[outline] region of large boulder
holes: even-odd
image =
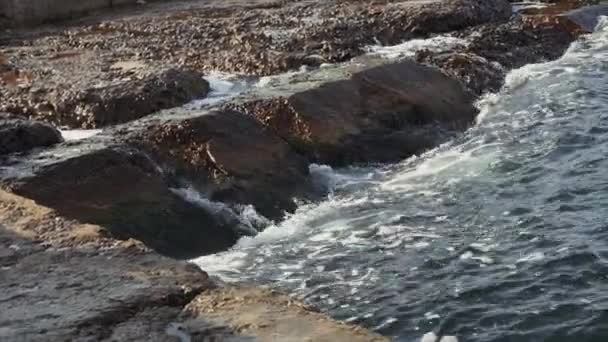
[[[36,147],[46,147],[63,141],[61,134],[56,128],[48,124],[39,122],[19,119],[0,113],[0,155],[18,152],[24,152]]]
[[[383,162],[396,161],[436,146],[452,133],[466,129],[474,120],[477,110],[473,104],[475,97],[464,89],[460,83],[431,68],[409,61],[378,66],[356,72],[346,79],[321,84],[286,97],[251,101],[240,105],[240,109],[256,117],[313,162],[324,163],[338,166],[356,162]]]
[[[115,237],[121,239],[134,238],[163,254],[175,257],[186,258],[221,251],[234,244],[246,230],[235,216],[220,215],[212,210],[183,198],[174,192],[161,171],[146,155],[134,149],[118,146],[103,147],[77,146],[72,150],[59,150],[33,158],[34,162],[25,162],[1,175],[3,187],[18,195],[32,199],[42,205],[52,208],[63,216],[104,227]]]
[[[269,218],[281,219],[286,210],[291,211],[295,209],[294,197],[308,197],[315,192],[308,177],[308,161],[296,152],[284,141],[253,118],[232,110],[216,111],[191,119],[153,126],[130,139],[131,143],[149,152],[161,165],[174,172],[177,179],[185,180],[205,194],[210,200],[238,204],[253,204],[258,211]]]

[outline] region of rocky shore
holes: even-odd
[[[521,8],[515,11],[508,0],[354,1],[232,1],[162,2],[102,13],[73,22],[27,29],[4,29],[0,35],[0,189],[0,283],[8,290],[1,299],[0,338],[14,341],[71,340],[131,340],[152,341],[227,340],[302,341],[371,341],[384,339],[360,328],[334,322],[304,304],[269,290],[226,288],[183,260],[228,249],[243,235],[251,235],[295,209],[299,203],[321,199],[328,190],[316,180],[308,166],[313,163],[339,167],[353,164],[394,162],[428,150],[463,132],[474,123],[477,112],[475,102],[482,94],[499,90],[509,70],[528,64],[559,58],[575,38],[591,30],[599,14],[608,13],[606,4],[581,8],[588,1],[560,1],[541,10]],[[196,107],[187,104],[218,92],[209,81],[210,72],[236,73],[245,83],[258,82],[228,100]],[[447,38],[461,42],[453,46],[422,47],[391,59],[373,51],[373,46],[398,44],[415,38]],[[103,128],[102,132],[86,139],[64,141],[58,129]]]

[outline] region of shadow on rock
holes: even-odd
[[[236,223],[225,219],[194,203],[189,202],[171,191],[163,174],[146,155],[137,150],[123,147],[108,147],[93,152],[76,156],[62,160],[50,160],[40,165],[32,165],[29,173],[25,172],[16,178],[4,181],[5,185],[14,193],[34,200],[40,204],[54,209],[63,216],[103,226],[114,236],[120,239],[136,238],[162,254],[179,258],[187,258],[221,251],[233,245],[241,234],[235,228]]]

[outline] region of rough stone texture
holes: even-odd
[[[363,329],[335,322],[312,309],[285,296],[270,291],[251,289],[226,289],[214,291],[217,286],[206,274],[194,265],[165,258],[148,251],[137,241],[117,241],[105,236],[101,227],[81,224],[57,215],[55,211],[0,190],[0,286],[3,290],[0,296],[0,340],[19,342],[74,341],[88,341],[179,342],[178,333],[189,335],[193,341],[267,341],[278,335],[281,341],[383,341],[388,340]],[[237,322],[251,322],[248,326]]]
[[[382,336],[371,334],[366,330],[346,324],[336,325],[315,309],[289,297],[271,290],[251,288],[229,288],[209,291],[194,299],[184,310],[187,316],[194,317],[184,322],[185,330],[192,330],[195,338],[198,325],[197,317],[204,317],[221,326],[228,326],[246,336],[254,336],[260,341],[272,341],[291,342],[308,341],[331,342],[378,342],[390,340]],[[243,311],[244,306],[247,310]]]
[[[171,340],[162,332],[192,298],[204,290],[215,286],[204,272],[194,266],[165,258],[142,249],[137,242],[126,243],[103,237],[103,229],[64,219],[51,210],[19,197],[0,191],[0,285],[4,289],[1,296],[2,308],[0,315],[0,341],[102,341],[109,337],[120,327],[128,326],[132,335],[139,334],[139,341],[154,340]]]
[[[0,181],[6,189],[53,208],[64,216],[103,226],[115,237],[122,239],[135,238],[161,253],[176,257],[188,257],[220,251],[234,244],[237,238],[258,228],[255,223],[245,222],[238,216],[244,205],[250,205],[267,218],[278,220],[297,207],[294,198],[313,199],[322,189],[316,189],[307,169],[310,162],[320,162],[338,165],[354,162],[387,161],[398,160],[435,146],[449,136],[449,132],[463,130],[472,122],[476,113],[473,96],[464,91],[459,83],[430,68],[409,61],[395,64],[369,68],[337,81],[319,84],[306,90],[295,86],[287,100],[275,97],[234,107],[247,109],[252,115],[230,109],[202,112],[193,118],[172,118],[167,121],[145,120],[88,140],[69,144],[13,160],[7,168],[0,168]],[[191,185],[202,198],[184,198],[183,189]],[[273,106],[282,101],[286,101],[284,106]],[[178,194],[171,189],[182,189]]]
[[[14,195],[0,191],[0,285],[4,292],[0,299],[0,340],[25,341],[70,340],[178,341],[175,336],[186,333],[196,339],[304,341],[370,341],[382,339],[368,332],[332,322],[305,305],[267,290],[227,289],[202,292],[214,286],[203,272],[188,264],[160,257],[149,249],[176,257],[189,257],[225,249],[250,227],[239,219],[236,210],[240,204],[252,204],[269,217],[279,217],[284,209],[294,209],[291,196],[305,196],[312,192],[306,164],[313,161],[342,165],[353,162],[392,161],[423,151],[471,123],[476,112],[471,104],[474,98],[455,81],[432,69],[406,62],[360,70],[310,86],[292,85],[271,95],[247,94],[227,108],[189,114],[190,118],[156,116],[131,123],[82,142],[66,143],[26,155],[12,155],[0,160],[0,183]],[[507,0],[364,1],[271,1],[211,0],[149,7],[151,12],[132,12],[83,20],[78,26],[12,33],[0,37],[0,95],[11,112],[80,127],[95,127],[131,120],[161,108],[178,105],[207,90],[196,70],[218,69],[264,75],[308,65],[346,61],[364,52],[366,46],[456,30],[471,43],[464,49],[438,54],[423,51],[417,58],[441,69],[478,94],[499,87],[507,70],[534,61],[556,58],[573,38],[570,28],[545,22],[542,16],[499,25],[511,15]],[[204,198],[187,199],[170,189],[191,184]],[[175,86],[173,74],[184,84]],[[33,198],[38,205],[15,194]],[[228,205],[208,201],[224,200]]]
[[[496,92],[502,87],[506,74],[511,70],[528,64],[550,61],[559,58],[574,40],[582,34],[591,32],[597,24],[600,15],[608,12],[608,5],[602,5],[579,7],[598,2],[593,0],[556,0],[543,2],[552,3],[542,8],[528,8],[520,10],[516,18],[506,23],[498,24],[486,24],[468,28],[456,34],[457,37],[467,38],[470,42],[466,47],[440,53],[429,51],[421,51],[416,54],[416,61],[437,67],[448,75],[458,80],[474,93],[480,95],[485,92]]]
[[[97,63],[97,54],[77,51],[56,53],[47,51],[45,58],[34,66],[21,63],[19,68],[14,67],[0,75],[0,93],[7,99],[0,104],[1,109],[19,115],[43,120],[75,128],[96,128],[130,121],[163,109],[178,106],[197,98],[202,98],[209,92],[209,85],[198,72],[167,67],[153,67],[138,61],[120,61],[115,63],[107,70]]]
[[[154,126],[129,140],[135,144],[150,152],[160,163],[170,170],[174,170],[178,178],[187,180],[193,184],[211,200],[239,204],[254,204],[258,211],[269,218],[280,219],[286,211],[295,210],[294,197],[307,198],[314,192],[308,174],[308,161],[297,153],[286,143],[267,129],[253,118],[231,110],[212,112],[192,119]]]
[[[480,95],[484,92],[497,92],[502,86],[507,72],[527,64],[543,62],[557,59],[562,55],[576,37],[571,31],[562,25],[558,24],[531,25],[528,21],[517,19],[510,22],[498,25],[484,25],[459,33],[463,37],[471,37],[470,43],[463,49],[438,54],[428,51],[418,52],[416,56],[417,61],[438,67],[448,75],[458,80],[474,93]]]
[[[19,119],[0,113],[0,155],[18,152],[24,152],[36,147],[46,147],[63,141],[62,137],[59,131],[51,125],[39,122],[29,121]]]
[[[122,239],[137,238],[161,253],[181,257],[214,252],[228,247],[241,235],[259,227],[241,221],[238,214],[243,205],[250,205],[269,218],[280,219],[285,212],[295,209],[293,198],[312,198],[316,193],[308,174],[307,163],[317,162],[340,166],[355,162],[386,162],[399,160],[433,147],[471,124],[476,114],[473,102],[475,98],[456,81],[433,69],[408,61],[372,67],[363,59],[362,66],[344,65],[335,67],[341,76],[321,78],[318,82],[289,83],[282,89],[265,89],[265,96],[255,92],[245,94],[225,108],[187,113],[186,118],[171,113],[137,121],[110,131],[107,136],[10,161],[9,166],[0,168],[0,176],[5,188],[53,207],[65,216],[104,226],[114,236]],[[522,21],[487,25],[463,30],[457,34],[470,40],[465,50],[439,55],[427,52],[421,59],[438,66],[477,93],[498,88],[507,70],[531,61],[555,58],[572,39],[567,32],[540,27],[532,29]],[[111,83],[117,77],[130,77],[151,70],[149,58],[127,59],[121,52],[109,59],[98,59],[90,52],[54,52],[60,69],[78,71],[80,63],[71,63],[71,58],[82,58],[96,67],[79,70],[86,75],[108,75],[106,81]],[[51,34],[43,47],[18,47],[4,58],[4,70],[13,71],[30,62],[17,63],[14,57],[29,51],[54,51],[52,47],[68,38]],[[407,13],[428,13],[427,7],[399,2],[373,5],[365,0],[326,5],[342,9],[364,5],[388,15],[384,6],[407,6]],[[264,7],[252,7],[267,15],[278,9],[313,8],[328,10],[325,5],[307,7],[307,2],[297,3],[288,2]],[[241,7],[212,7],[197,8],[213,21]],[[75,39],[81,34],[96,37],[115,30],[105,24],[91,32],[78,31],[66,35]],[[170,189],[192,186],[200,198],[183,199],[184,192],[176,193]],[[314,79],[317,71],[302,73],[301,78]],[[547,41],[560,47],[554,51],[544,48]],[[98,73],[111,60],[110,71]],[[475,3],[474,10],[484,10],[486,5]],[[145,34],[156,38],[163,35],[152,31]],[[267,25],[255,20],[251,25]],[[184,21],[191,24],[189,15]]]
[[[355,162],[385,162],[399,160],[421,152],[437,145],[452,132],[465,130],[473,121],[477,113],[473,103],[475,98],[458,83],[435,70],[409,61],[379,66],[356,72],[347,79],[326,83],[284,98],[252,101],[239,107],[245,111],[255,116],[312,161],[334,165],[343,165]]]
[[[223,216],[185,200],[170,190],[170,185],[163,175],[147,156],[136,150],[123,147],[103,147],[83,153],[75,145],[76,155],[56,158],[56,153],[40,154],[32,164],[26,163],[19,172],[10,172],[3,177],[3,186],[14,193],[34,200],[38,203],[51,207],[63,216],[103,226],[116,238],[123,239],[136,238],[162,254],[184,258],[221,251],[235,243],[238,237],[246,231],[234,217]],[[62,154],[70,153],[63,149]]]
[[[60,42],[71,49],[94,49],[98,51],[119,51],[124,54],[136,54],[148,60],[171,61],[176,64],[184,63],[195,68],[211,68],[251,74],[270,74],[308,64],[345,61],[364,52],[364,47],[379,41],[384,44],[394,44],[406,39],[428,36],[433,33],[446,32],[492,21],[506,21],[510,15],[510,6],[507,0],[447,0],[378,2],[369,0],[361,1],[258,1],[232,1],[230,6],[214,1],[205,1],[164,5],[162,14],[157,16],[135,17],[124,17],[65,32],[65,36],[52,36],[35,41],[38,46]]]
[[[17,31],[0,36],[0,95],[3,99],[0,110],[74,127],[94,128],[128,121],[161,109],[179,105],[206,94],[206,85],[198,82],[196,71],[218,70],[258,75],[267,75],[294,69],[307,65],[342,62],[364,53],[367,46],[379,43],[394,44],[410,38],[427,36],[489,22],[506,21],[510,15],[510,6],[507,0],[448,0],[379,2],[370,0],[362,1],[253,1],[234,0],[229,2],[204,1],[152,4],[119,13],[109,14],[82,19],[76,27],[64,26],[47,27],[43,30]],[[147,15],[138,15],[142,7]]]

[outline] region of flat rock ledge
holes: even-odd
[[[0,314],[0,341],[167,341],[182,342],[180,335],[190,337],[192,341],[247,341],[251,340],[270,341],[278,337],[280,341],[384,341],[388,340],[364,329],[336,322],[297,301],[273,291],[258,289],[219,288],[206,274],[194,265],[166,258],[152,252],[135,240],[119,241],[108,237],[104,229],[98,226],[83,224],[58,216],[56,212],[26,199],[0,191],[0,278],[2,310]]]
[[[36,67],[24,65],[17,67],[8,64],[4,66],[11,69],[0,76],[0,95],[5,99],[0,105],[0,110],[28,118],[47,121],[55,124],[72,128],[96,128],[123,123],[137,119],[160,110],[179,106],[196,99],[204,98],[209,91],[209,83],[203,79],[203,74],[189,69],[169,67],[153,67],[138,61],[122,61],[114,63],[107,70],[96,64],[97,55],[91,52],[73,51],[74,52],[51,53],[47,56],[39,57]]]

